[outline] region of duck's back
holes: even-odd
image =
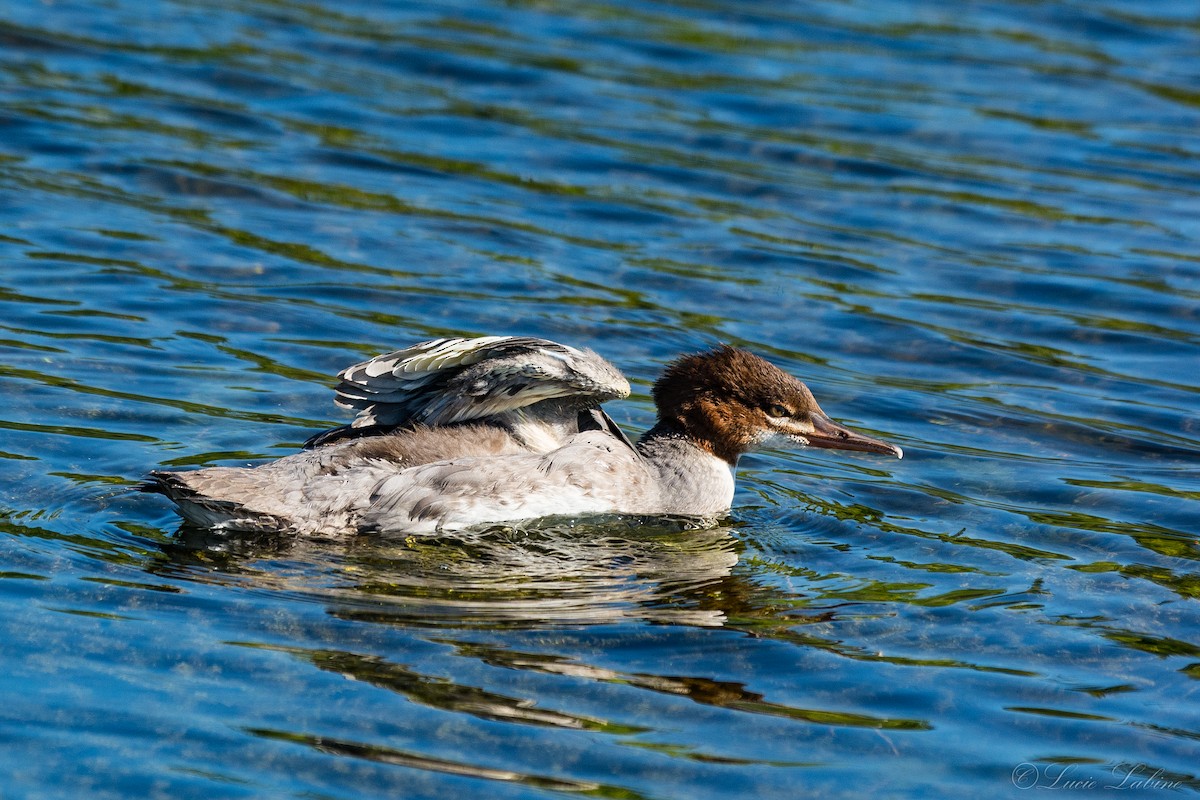
[[[582,515],[600,513],[652,513],[659,503],[655,478],[636,451],[604,430],[588,430],[575,435],[550,453],[531,453],[503,430],[485,426],[465,426],[450,428],[428,428],[397,435],[350,440],[295,454],[251,469],[218,467],[188,472],[154,472],[157,489],[173,497],[187,520],[205,527],[248,531],[283,530],[306,534],[339,535],[363,529],[417,534],[466,528],[490,522],[513,521],[553,515]]]
[[[470,456],[485,459],[509,456],[529,452],[504,429],[485,425],[465,425],[446,428],[416,428],[399,435],[382,435],[341,441],[304,451],[254,467],[214,467],[189,471],[154,471],[146,488],[165,494],[176,502],[185,520],[203,527],[250,531],[287,530],[304,533],[340,533],[353,527],[363,506],[381,480],[418,466]]]
[[[147,488],[175,499],[186,519],[201,526],[243,530],[288,530],[306,533],[340,533],[362,525],[389,530],[426,530],[553,514],[611,510],[622,490],[602,487],[605,472],[623,465],[634,484],[644,473],[638,454],[617,427],[597,406],[605,400],[628,395],[629,383],[610,363],[594,353],[527,336],[433,340],[371,359],[342,371],[337,391],[337,405],[359,412],[353,423],[313,436],[302,452],[253,468],[216,467],[188,472],[155,471]]]

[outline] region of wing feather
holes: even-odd
[[[607,400],[629,396],[629,382],[613,365],[595,353],[532,337],[489,336],[474,338],[446,338],[430,340],[353,365],[340,374],[335,401],[338,406],[358,412],[351,429],[387,429],[417,423],[434,426],[462,423],[514,411],[551,398],[575,398],[580,408],[597,406]],[[310,439],[310,446],[338,438],[335,430]]]

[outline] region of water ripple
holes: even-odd
[[[1195,12],[1181,4],[815,2],[749,6],[721,0],[397,3],[170,0],[152,5],[115,1],[99,12],[87,3],[11,4],[0,11],[0,387],[0,595],[5,674],[25,688],[0,715],[10,785],[91,796],[442,795],[472,785],[497,798],[548,792],[622,797],[985,794],[1010,792],[1018,766],[1097,783],[1156,777],[1148,790],[1200,788],[1187,703],[1198,675],[1198,353],[1200,283]],[[633,431],[652,423],[649,385],[667,359],[723,341],[751,348],[805,379],[831,415],[905,446],[903,462],[807,451],[747,457],[728,524],[704,532],[643,520],[500,528],[473,539],[292,541],[179,530],[171,510],[129,490],[155,465],[239,464],[285,453],[337,418],[328,386],[344,365],[421,338],[502,332],[532,334],[596,348],[629,374],[635,395],[610,413]]]

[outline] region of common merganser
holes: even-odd
[[[615,367],[595,353],[528,336],[434,339],[351,366],[339,375],[336,404],[359,412],[352,423],[313,436],[301,452],[252,468],[214,467],[185,472],[154,471],[145,489],[168,495],[188,522],[216,529],[334,535],[366,530],[426,534],[543,517],[612,514],[717,517],[730,509],[734,493],[734,469],[741,454],[767,447],[819,447],[903,456],[901,448],[844,428],[825,415],[806,385],[758,356],[727,345],[670,363],[652,389],[658,422],[634,445],[600,407],[603,401],[629,396],[629,383]]]

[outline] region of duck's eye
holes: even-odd
[[[777,403],[769,406],[768,405],[767,412],[772,418],[783,418],[788,417],[792,414],[787,407]]]

